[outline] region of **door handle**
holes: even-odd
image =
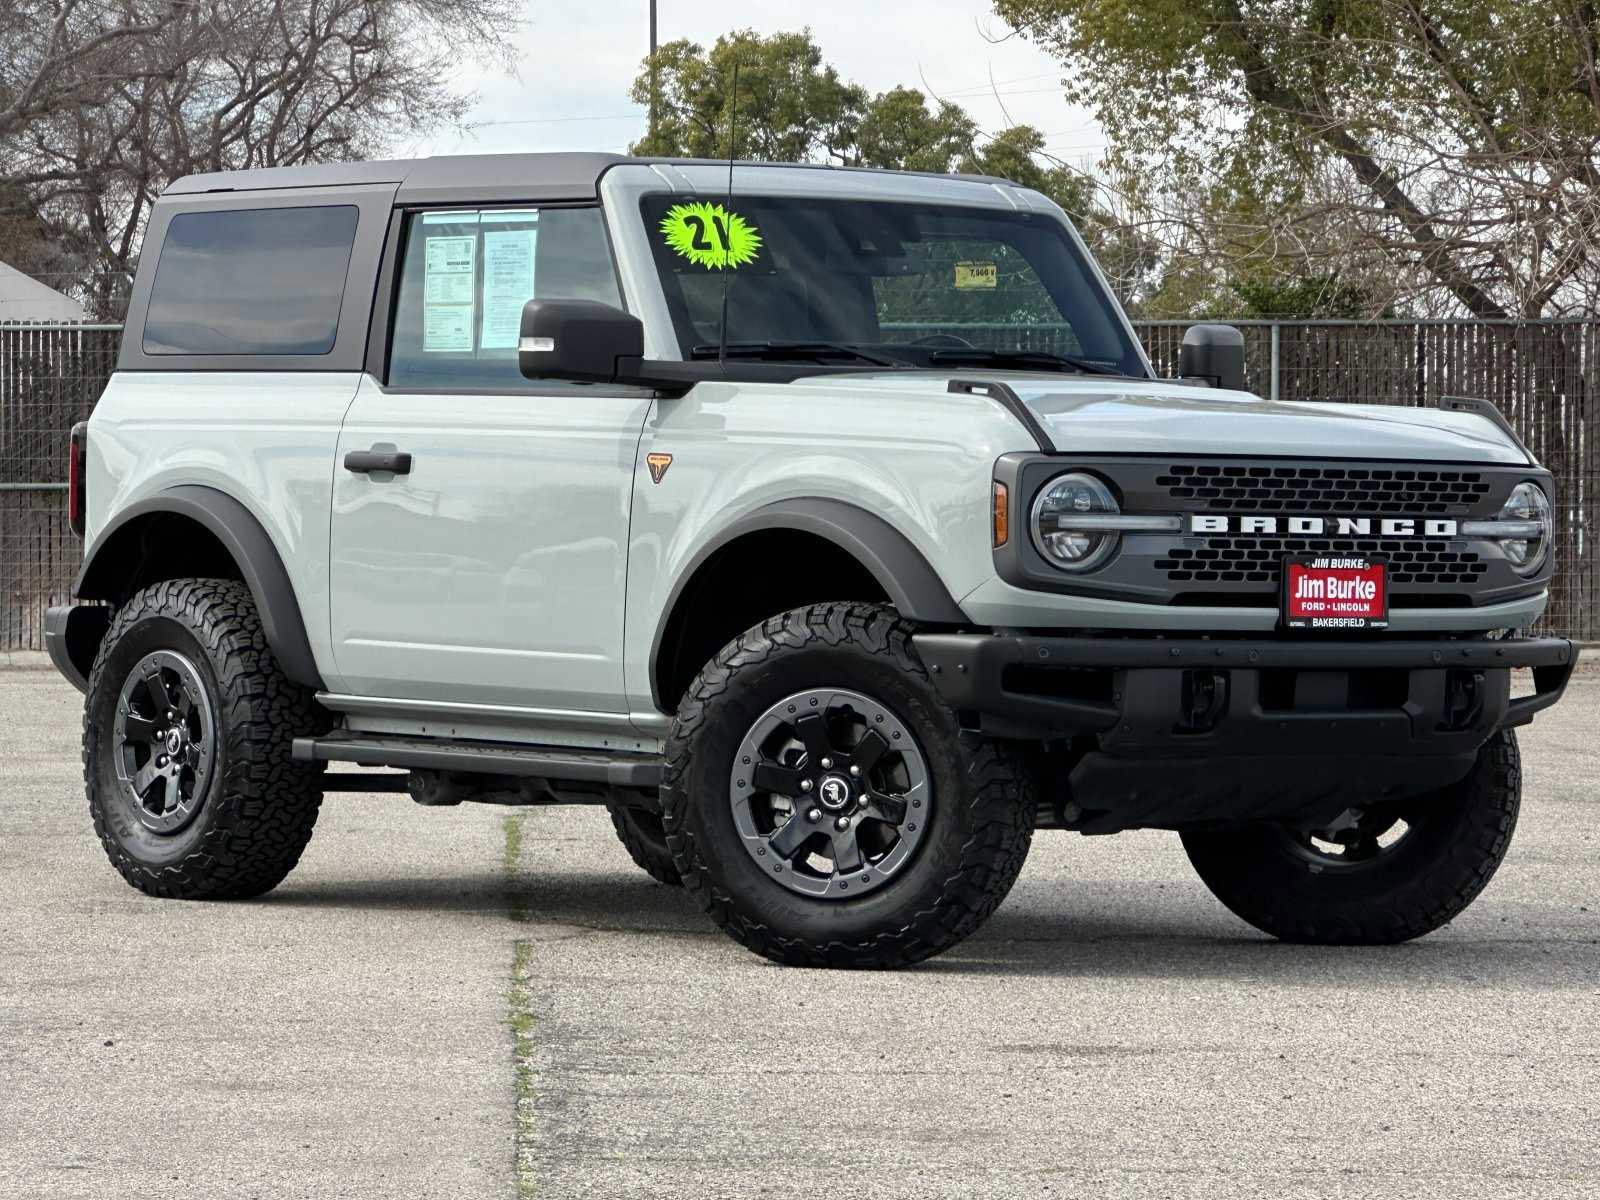
[[[386,472],[398,475],[405,475],[411,473],[412,457],[408,452],[374,450],[352,450],[346,454],[343,464],[346,470],[356,473]]]

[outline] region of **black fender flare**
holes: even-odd
[[[920,623],[960,627],[970,623],[932,566],[902,532],[880,517],[845,501],[823,498],[795,498],[766,504],[731,523],[698,549],[675,580],[658,619],[650,650],[649,667],[652,698],[660,707],[660,667],[666,632],[686,588],[712,556],[731,543],[750,534],[770,530],[800,531],[820,536],[853,556],[878,583],[902,617]]]
[[[72,591],[83,599],[119,599],[118,565],[102,552],[116,541],[119,531],[138,519],[153,513],[169,513],[192,519],[213,534],[232,557],[255,600],[266,640],[284,673],[295,682],[319,690],[326,690],[310,645],[298,600],[278,549],[258,519],[238,499],[210,486],[187,484],[169,488],[127,507],[94,539]]]

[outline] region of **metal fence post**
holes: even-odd
[[[1270,326],[1270,400],[1275,402],[1280,399],[1281,332],[1281,324],[1275,320]]]

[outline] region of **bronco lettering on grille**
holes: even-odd
[[[1408,518],[1353,516],[1272,516],[1189,514],[1185,522],[1185,533],[1189,535],[1232,534],[1236,535],[1362,537],[1397,537],[1454,538],[1459,535],[1459,522],[1453,519],[1439,518]]]

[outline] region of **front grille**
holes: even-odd
[[[1466,514],[1491,491],[1491,484],[1479,472],[1393,467],[1340,467],[1219,464],[1174,464],[1153,481],[1168,494],[1177,510],[1293,512],[1299,514],[1353,512],[1405,516]]]
[[[1362,539],[1236,538],[1217,536],[1202,538],[1187,538],[1154,563],[1173,583],[1211,583],[1278,584],[1284,557],[1334,553],[1387,558],[1391,585],[1473,585],[1489,568],[1464,542],[1388,541]]]
[[[1018,456],[1019,469],[1013,477],[1014,527],[1027,520],[1031,504],[1050,479],[1069,469],[1093,471],[1111,482],[1123,513],[1179,517],[1179,529],[1127,532],[1102,568],[1071,579],[1045,562],[1030,538],[1013,538],[995,557],[1001,576],[1014,586],[1150,605],[1189,607],[1271,608],[1279,604],[1284,559],[1339,554],[1382,559],[1388,564],[1389,602],[1394,610],[1470,608],[1521,598],[1546,585],[1549,567],[1530,579],[1517,574],[1493,539],[1461,535],[1429,537],[1418,524],[1416,536],[1384,537],[1376,523],[1366,532],[1326,536],[1290,531],[1293,518],[1317,516],[1352,519],[1493,519],[1519,481],[1535,478],[1548,487],[1548,476],[1534,468],[1495,464],[1307,458],[1088,457]],[[1188,533],[1188,517],[1227,514],[1230,527],[1217,533]],[[1246,533],[1239,527],[1247,517],[1275,518],[1274,532]]]

